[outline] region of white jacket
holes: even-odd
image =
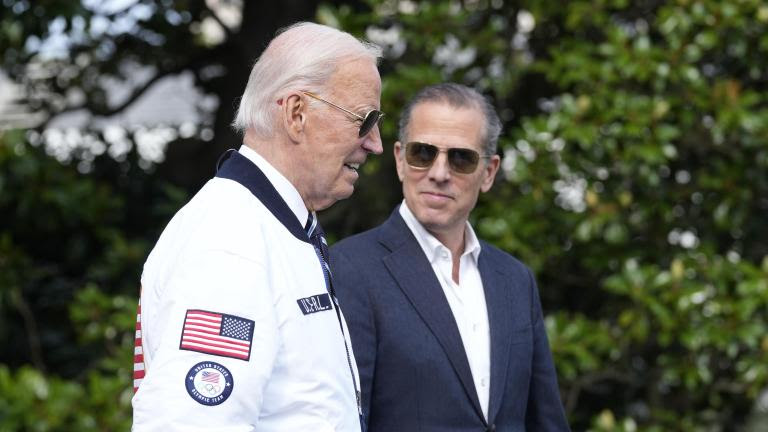
[[[323,271],[313,246],[286,227],[304,224],[308,213],[296,189],[260,156],[245,146],[232,158],[244,155],[259,167],[269,181],[256,186],[277,191],[296,219],[275,217],[265,203],[237,181],[219,177],[210,180],[190,202],[176,214],[162,234],[144,266],[141,301],[141,336],[145,375],[133,399],[134,418],[133,431],[360,431],[357,402],[349,364],[351,360],[355,383],[359,381],[350,342],[343,334],[325,285]],[[344,335],[349,334],[344,323]]]

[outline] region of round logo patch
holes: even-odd
[[[190,396],[199,403],[204,405],[211,406],[219,405],[230,397],[234,384],[232,375],[227,368],[220,364],[213,362],[205,361],[197,364],[188,371],[185,381],[186,389]]]

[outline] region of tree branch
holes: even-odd
[[[134,89],[132,94],[119,105],[100,109],[88,106],[87,101],[79,105],[67,107],[49,116],[38,128],[45,129],[52,119],[62,114],[83,109],[88,109],[93,116],[108,117],[118,113],[124,110],[149,90],[156,82],[165,77],[185,70],[190,64],[184,64],[184,65],[159,72],[140,86]]]
[[[11,300],[22,317],[27,336],[27,340],[29,345],[31,360],[35,368],[45,373],[46,369],[42,354],[42,350],[37,323],[31,309],[21,294],[20,289],[12,289],[11,294]]]
[[[580,394],[583,389],[595,384],[595,383],[606,380],[613,380],[628,383],[632,380],[615,370],[607,370],[585,375],[579,378],[575,381],[566,398],[565,407],[566,414],[569,415],[573,412],[576,407]]]
[[[114,107],[100,110],[91,110],[94,115],[106,117],[119,113],[135,102],[140,97],[159,80],[165,77],[182,71],[185,68],[181,67],[159,72],[145,83],[139,87],[135,88],[133,93],[125,100],[120,104]]]

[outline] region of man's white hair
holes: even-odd
[[[240,132],[251,129],[259,136],[267,138],[273,135],[277,110],[277,102],[287,90],[322,91],[325,84],[340,64],[347,61],[367,58],[376,63],[381,56],[381,49],[370,43],[360,40],[345,32],[323,25],[306,22],[299,22],[279,31],[277,36],[273,39],[253,67],[246,87],[241,99],[239,108],[232,126]]]

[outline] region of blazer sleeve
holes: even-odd
[[[358,369],[360,381],[362,409],[366,423],[370,417],[371,395],[375,370],[376,349],[377,345],[375,321],[373,307],[369,293],[370,281],[360,269],[361,267],[352,263],[345,251],[335,248],[330,253],[332,266],[334,287],[349,330],[354,356]]]
[[[565,415],[559,391],[556,372],[550,349],[542,315],[542,309],[537,286],[530,269],[526,268],[530,282],[532,292],[531,309],[534,338],[532,369],[528,403],[526,415],[526,429],[536,431],[570,431]]]

